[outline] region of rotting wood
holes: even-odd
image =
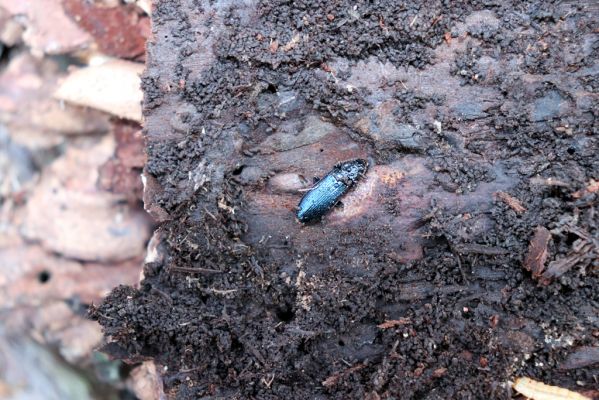
[[[560,369],[566,370],[573,369],[583,368],[589,366],[599,364],[599,347],[595,346],[581,346],[576,349],[571,353],[567,356],[563,363],[560,365]]]
[[[208,370],[164,385],[174,396],[285,397],[451,397],[457,391],[470,398],[508,397],[507,388],[496,384],[508,380],[513,356],[544,347],[542,335],[509,335],[524,306],[535,324],[548,322],[558,330],[579,323],[586,331],[571,331],[576,342],[588,329],[587,312],[567,306],[583,300],[588,289],[556,294],[547,303],[527,273],[517,273],[537,224],[552,228],[572,210],[568,194],[583,187],[595,157],[590,150],[594,142],[583,133],[593,126],[575,108],[591,95],[577,79],[564,73],[560,90],[542,85],[555,64],[553,56],[521,71],[512,74],[514,55],[502,47],[489,59],[484,51],[496,30],[478,26],[481,17],[512,18],[511,6],[486,8],[468,4],[407,5],[404,12],[390,1],[356,7],[346,0],[331,8],[317,3],[267,1],[228,9],[206,1],[204,11],[187,2],[161,2],[154,15],[155,38],[143,82],[149,159],[147,173],[162,184],[149,198],[171,217],[161,225],[166,261],[145,282],[159,285],[177,301],[177,315],[166,312],[143,291],[129,303],[122,288],[114,290],[103,311],[117,320],[102,321],[108,336],[126,324],[133,330],[117,339],[131,351],[153,350],[158,342],[169,367],[164,376],[171,377],[182,367],[205,363]],[[358,158],[374,159],[367,178],[321,224],[298,225],[293,213],[307,183],[339,161]],[[530,134],[532,128],[550,131],[558,117],[577,125],[572,137]],[[525,219],[493,195],[499,191],[508,192],[530,210]],[[171,274],[170,266],[215,268],[226,272],[207,276]],[[187,174],[203,160],[211,167],[205,184],[196,189]],[[566,188],[526,184],[536,172],[572,184]],[[546,362],[535,372],[546,377],[563,350],[547,347]],[[376,325],[401,316],[411,316],[411,324],[382,331]],[[535,32],[519,37],[502,28],[499,34],[525,49]],[[555,235],[555,255],[566,256],[570,238]],[[569,33],[577,58],[584,59],[581,32]],[[583,371],[569,371],[556,382],[572,388]],[[580,226],[595,233],[588,207],[581,215]],[[450,246],[460,243],[480,243],[479,247],[462,248],[463,255]],[[172,325],[214,314],[173,332]],[[301,40],[288,52],[285,47],[299,30]],[[503,321],[490,330],[488,316],[499,315]],[[262,365],[245,342],[257,349],[267,364]],[[239,291],[224,295],[208,292],[206,288]],[[368,367],[343,375],[358,362]],[[572,289],[584,276],[573,271]],[[402,24],[392,24],[394,16],[406,14]],[[539,82],[520,78],[538,72]],[[444,380],[431,386],[434,371]],[[514,329],[535,330],[532,322]],[[234,214],[217,205],[222,198]],[[439,43],[446,31],[452,44]],[[444,16],[429,30],[429,25],[439,14]],[[577,19],[587,15],[572,7]],[[268,45],[277,39],[276,52]],[[464,375],[464,368],[478,372]],[[418,15],[411,30],[407,26]]]

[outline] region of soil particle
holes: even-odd
[[[150,357],[165,367],[164,384],[173,398],[472,398],[510,398],[509,381],[521,375],[575,390],[596,389],[597,366],[592,351],[578,357],[575,349],[596,348],[598,324],[597,195],[594,184],[599,178],[596,31],[599,13],[593,2],[400,2],[298,1],[198,2],[157,2],[153,17],[156,41],[148,46],[148,68],[143,78],[148,163],[146,167],[146,208],[161,215],[161,259],[146,266],[140,288],[118,287],[91,314],[102,324],[116,354],[134,361]],[[322,177],[336,162],[359,158],[368,160],[371,167],[359,184],[318,224],[303,227],[294,220],[294,208],[314,177]]]

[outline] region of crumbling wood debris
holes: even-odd
[[[568,222],[550,232],[555,236],[563,234],[565,232],[579,237],[573,242],[571,250],[564,258],[554,260],[548,266],[544,275],[548,279],[552,279],[557,278],[564,274],[576,265],[587,265],[591,263],[599,257],[599,240],[588,232],[580,227],[576,225],[578,218],[576,214],[572,221]]]
[[[379,328],[382,329],[387,329],[402,325],[405,325],[411,323],[411,320],[408,318],[400,318],[396,320],[386,320],[382,323],[376,326]]]
[[[526,209],[522,204],[519,199],[516,198],[512,196],[505,192],[500,191],[495,193],[496,196],[516,212],[519,214],[525,213]]]
[[[548,281],[560,277],[571,269],[576,265],[591,260],[594,256],[594,245],[582,239],[577,239],[574,243],[571,252],[566,257],[552,261],[543,273],[543,278]]]
[[[330,376],[322,382],[323,386],[327,387],[331,387],[336,385],[339,381],[341,379],[351,374],[364,368],[366,366],[363,364],[357,364],[344,370],[336,373]]]
[[[565,359],[560,366],[560,368],[565,370],[582,368],[593,365],[599,364],[599,347],[591,346],[581,346],[576,349],[571,353]]]
[[[528,252],[524,262],[524,267],[532,273],[533,278],[539,280],[540,283],[547,285],[553,280],[563,275],[577,265],[590,263],[594,259],[596,259],[599,253],[599,241],[593,238],[590,234],[571,224],[566,224],[565,226],[549,231],[545,228],[540,226],[536,228],[533,238],[530,243]],[[556,259],[550,262],[546,268],[545,265],[548,255],[548,251],[547,247],[552,235],[560,235],[563,231],[577,235],[579,238],[575,240],[570,251],[565,257]]]

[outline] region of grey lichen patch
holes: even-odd
[[[262,151],[273,151],[277,152],[286,151],[318,142],[326,136],[334,132],[337,128],[332,124],[324,121],[317,116],[308,116],[305,121],[304,128],[299,132],[284,132],[276,133],[268,137],[260,146]]]
[[[391,113],[384,113],[374,112],[357,121],[355,127],[357,131],[367,138],[373,141],[378,149],[401,149],[409,151],[418,152],[424,150],[424,143],[423,136],[416,125],[405,123],[399,123]]]

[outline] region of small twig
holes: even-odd
[[[205,207],[204,206],[204,210],[213,220],[217,221],[217,218]]]
[[[228,294],[233,293],[238,291],[238,289],[230,289],[226,290],[210,288],[208,291],[217,294]]]
[[[548,178],[534,177],[530,179],[530,183],[534,185],[549,186],[568,187],[572,186],[570,184],[554,178]]]
[[[364,364],[359,363],[343,371],[340,371],[330,376],[322,382],[322,385],[326,387],[331,387],[336,385],[339,381],[341,379],[349,375],[366,367]]]
[[[431,28],[432,27],[437,24],[437,23],[443,19],[443,15],[438,15],[440,16],[435,17],[432,22],[431,24]]]
[[[265,377],[263,377],[261,378],[261,382],[265,385],[267,389],[270,389],[273,382],[275,378],[275,374],[273,372],[272,377],[271,375],[267,381]]]
[[[382,329],[387,329],[402,325],[410,324],[412,321],[408,318],[403,318],[403,317],[397,320],[386,320],[382,323],[376,326],[379,328]]]
[[[173,304],[173,300],[172,299],[168,294],[161,290],[155,287],[152,287],[151,292],[154,293],[158,294],[164,298],[168,303],[172,305]]]
[[[200,268],[182,267],[174,266],[170,268],[171,271],[180,272],[192,273],[205,274],[217,274],[224,273],[224,271],[217,270],[213,269],[204,268]]]
[[[251,256],[249,262],[250,260],[250,265],[251,265],[255,273],[260,276],[261,279],[264,279],[264,275],[262,267],[260,266],[253,256]]]
[[[466,275],[464,270],[463,270],[460,256],[458,253],[454,253],[454,255],[456,258],[460,272],[465,283],[469,283],[469,282]]]
[[[96,310],[95,313],[99,314],[101,316],[106,319],[110,320],[114,320],[116,318],[110,317]]]

